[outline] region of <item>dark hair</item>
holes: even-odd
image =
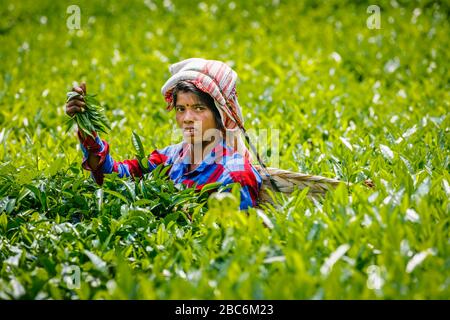
[[[224,129],[220,114],[216,106],[215,105],[214,100],[209,94],[204,92],[200,90],[193,84],[187,81],[179,81],[175,86],[172,93],[173,105],[176,106],[177,100],[177,96],[179,92],[190,92],[195,94],[203,104],[205,104],[212,112],[217,126],[222,132]]]

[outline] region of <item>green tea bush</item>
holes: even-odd
[[[232,1],[202,2],[198,4],[182,1],[79,1],[81,12],[80,29],[69,30],[66,23],[69,16],[65,2],[43,1],[7,1],[0,9],[0,299],[399,299],[449,299],[450,291],[449,200],[450,196],[449,153],[449,6],[444,1],[379,1],[381,28],[367,28],[367,3],[348,1]],[[97,92],[112,129],[101,136],[110,143],[112,156],[118,160],[135,157],[136,135],[141,135],[146,154],[168,145],[175,125],[174,114],[166,111],[160,88],[169,76],[168,65],[192,56],[223,60],[236,70],[240,79],[237,90],[248,128],[257,131],[270,128],[279,130],[279,168],[336,178],[349,182],[319,200],[309,200],[305,191],[287,195],[276,195],[277,207],[267,205],[244,212],[238,211],[238,187],[209,196],[216,186],[200,194],[167,180],[162,167],[140,180],[120,179],[114,174],[106,176],[104,185],[98,187],[80,166],[82,156],[74,130],[64,134],[63,124],[68,118],[64,113],[65,93],[79,81],[86,81],[90,92]],[[360,183],[370,178],[376,186],[370,190]]]

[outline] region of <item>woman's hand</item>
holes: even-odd
[[[99,165],[100,156],[95,153],[100,152],[103,147],[103,145],[100,139],[95,131],[92,131],[94,138],[85,134],[79,128],[77,134],[80,142],[84,147],[87,152],[87,163],[92,171],[97,170]],[[66,114],[72,117],[77,113],[84,112],[85,105],[86,105],[83,97],[86,93],[86,85],[83,81],[79,87],[75,87],[71,90],[81,95],[80,96],[76,96],[69,100],[66,104]]]
[[[72,117],[77,113],[82,112],[84,112],[85,104],[84,98],[83,97],[86,93],[86,83],[82,82],[79,87],[75,87],[71,90],[78,93],[82,96],[78,96],[73,98],[69,101],[66,104],[66,114]]]

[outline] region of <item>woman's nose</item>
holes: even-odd
[[[183,122],[188,123],[194,122],[195,120],[195,113],[191,110],[187,109],[184,113]]]

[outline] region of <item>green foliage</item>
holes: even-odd
[[[139,161],[139,164],[143,170],[143,171],[147,171],[149,167],[148,158],[145,153],[143,145],[141,139],[138,134],[133,131],[132,136],[132,141],[133,145],[135,148],[137,153],[136,156]]]
[[[450,246],[449,239],[450,185],[448,60],[449,8],[445,2],[414,1],[410,2],[381,1],[381,29],[367,29],[367,5],[350,1],[271,1],[225,1],[194,3],[183,1],[81,1],[81,30],[67,30],[66,2],[42,1],[8,1],[0,9],[0,219],[0,299],[431,299],[448,299],[450,295]],[[279,205],[239,212],[239,185],[227,191],[215,185],[206,186],[201,193],[169,181],[165,176],[167,168],[159,167],[141,180],[121,179],[115,174],[108,175],[100,188],[80,166],[82,156],[75,133],[63,134],[65,91],[77,81],[86,81],[89,92],[96,92],[112,127],[102,138],[109,142],[114,159],[144,158],[150,151],[170,144],[175,115],[167,112],[159,89],[169,76],[168,64],[194,56],[227,61],[241,78],[237,89],[248,129],[256,131],[269,128],[279,129],[279,151],[273,147],[267,154],[279,152],[280,168],[338,178],[352,183],[352,187],[342,186],[319,201],[308,198],[305,190],[288,196],[274,195]],[[360,182],[372,178],[376,188],[367,190]]]

